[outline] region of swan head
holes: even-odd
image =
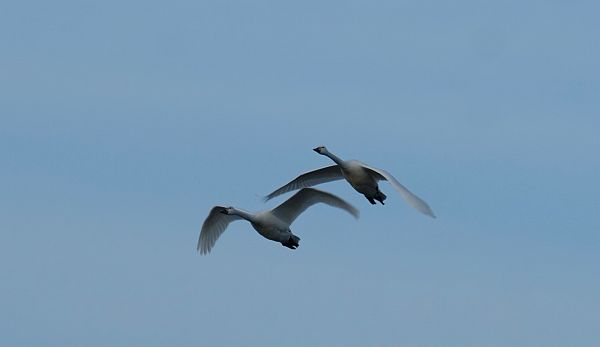
[[[229,215],[233,214],[234,208],[231,206],[224,208],[221,210],[220,209],[220,213],[227,215]]]
[[[328,151],[327,150],[325,146],[320,146],[315,148],[312,150],[320,154],[324,154]]]

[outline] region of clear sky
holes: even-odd
[[[594,1],[163,1],[34,1],[3,1],[0,13],[0,346],[39,346],[142,347],[331,346],[500,347],[600,346],[600,183],[600,112],[600,5]],[[361,220],[319,204],[300,216],[291,229],[303,239],[295,252],[262,238],[246,223],[231,224],[209,256],[201,256],[194,250],[202,222],[214,204],[232,205],[252,211],[274,207],[289,195],[264,204],[259,198],[304,171],[331,163],[310,149],[325,144],[331,151],[387,170],[429,203],[439,218],[430,219],[409,208],[385,181],[380,188],[389,196],[385,206],[372,206],[344,181],[320,185],[360,208]]]

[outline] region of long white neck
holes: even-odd
[[[251,222],[253,222],[255,218],[254,214],[251,213],[246,211],[235,208],[232,208],[231,210],[231,214],[239,216]]]
[[[341,166],[341,164],[342,166],[344,161],[340,158],[333,154],[327,150],[325,150],[323,154],[331,159],[337,164]]]

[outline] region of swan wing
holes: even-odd
[[[349,203],[333,194],[312,188],[303,188],[290,198],[272,210],[271,211],[275,216],[289,225],[302,213],[309,207],[318,203],[323,203],[344,210],[357,218],[359,217],[359,211]]]
[[[384,170],[371,167],[367,166],[363,164],[364,167],[371,172],[376,179],[381,180],[385,180],[389,182],[401,195],[405,200],[410,205],[422,213],[434,218],[436,218],[432,210],[427,203],[414,194],[405,187],[391,175],[391,174]]]
[[[267,201],[277,196],[287,192],[328,182],[343,179],[343,175],[338,165],[332,165],[301,174],[295,179],[274,191],[265,197],[264,200]]]
[[[205,254],[209,253],[222,233],[225,231],[230,222],[241,219],[241,217],[236,215],[227,215],[220,212],[226,209],[224,206],[214,206],[211,210],[204,222],[201,230],[197,245],[197,249],[201,254]]]

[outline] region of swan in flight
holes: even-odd
[[[359,211],[353,206],[342,199],[330,193],[312,188],[304,188],[274,209],[253,214],[233,207],[214,206],[203,223],[196,249],[202,254],[209,253],[220,236],[231,222],[242,219],[249,221],[255,230],[261,235],[266,238],[280,243],[284,246],[293,249],[298,248],[300,238],[291,232],[290,227],[294,220],[309,207],[318,203],[322,203],[345,210],[356,218],[359,218]]]
[[[284,193],[298,189],[341,179],[346,179],[355,190],[364,195],[371,204],[376,204],[375,200],[379,201],[383,206],[386,196],[379,189],[377,181],[386,180],[391,184],[409,204],[422,213],[431,217],[435,218],[435,215],[427,203],[418,197],[397,181],[391,174],[384,170],[368,166],[361,162],[356,160],[343,160],[338,157],[327,150],[326,146],[320,146],[312,150],[320,154],[327,156],[335,162],[335,165],[325,167],[302,174],[293,180],[266,196],[265,201]]]

